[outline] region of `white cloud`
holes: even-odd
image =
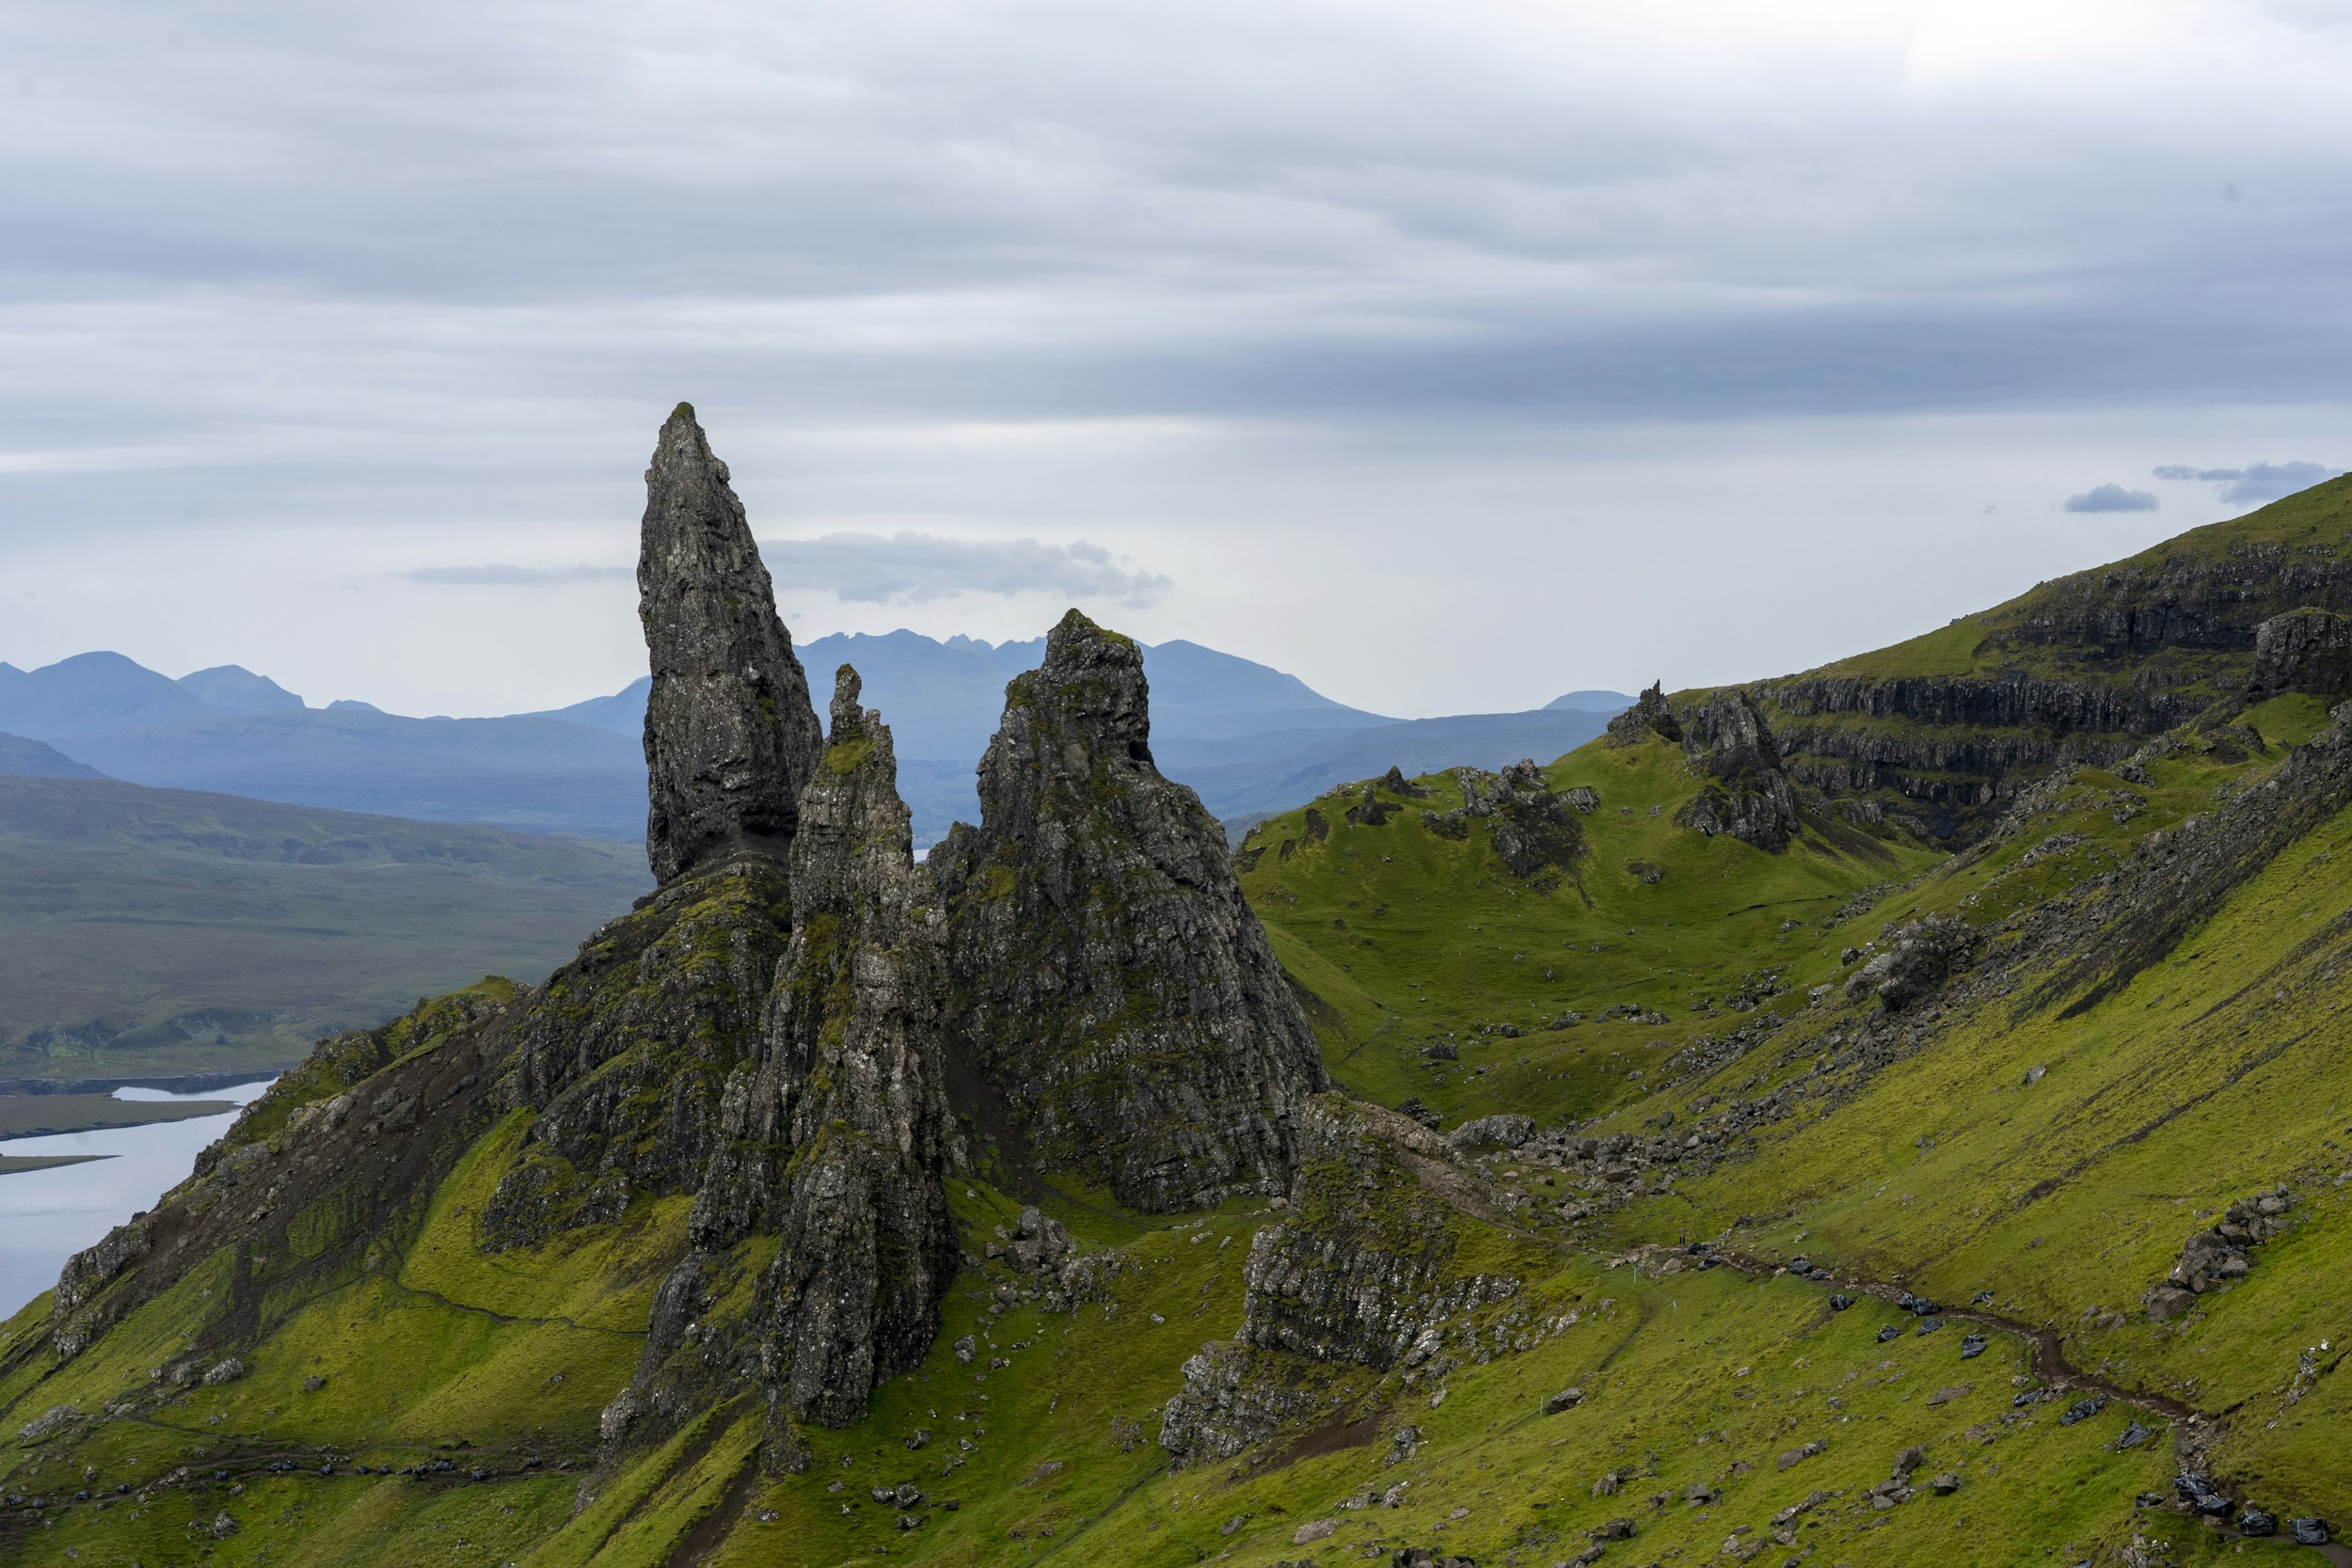
[[[1007,542],[974,541],[902,531],[889,535],[844,531],[804,540],[762,540],[760,549],[784,594],[803,586],[829,592],[847,603],[917,605],[967,595],[1043,594],[1146,608],[1157,603],[1173,584],[1166,576],[1123,565],[1105,549],[1082,540],[1059,546],[1026,538]]]

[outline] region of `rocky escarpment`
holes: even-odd
[[[1280,1192],[1293,1169],[1291,1115],[1325,1081],[1313,1036],[1240,891],[1220,830],[1191,790],[1163,778],[1152,762],[1141,651],[1073,610],[1050,634],[1043,664],[1009,684],[1004,722],[979,766],[980,826],[958,825],[928,859],[947,911],[952,1030],[1045,1164],[1105,1187],[1123,1203],[1152,1212],[1207,1204],[1237,1191]]]
[[[756,1058],[727,1084],[723,1137],[690,1220],[694,1251],[662,1287],[639,1379],[607,1417],[608,1435],[620,1435],[644,1410],[660,1415],[659,1431],[724,1393],[729,1378],[756,1380],[769,1402],[771,1462],[793,1465],[803,1453],[790,1423],[846,1424],[864,1416],[874,1385],[918,1363],[938,1331],[938,1305],[955,1270],[957,1250],[942,1184],[954,1137],[944,1088],[942,918],[911,855],[911,816],[897,793],[892,736],[877,714],[859,708],[857,674],[845,665],[838,673],[830,742],[800,803],[800,824],[790,858],[793,934],[781,966]],[[774,1237],[774,1259],[730,1307],[712,1313],[741,1269],[724,1251],[755,1234]]]
[[[2352,559],[2342,544],[2352,517],[2352,486],[2338,479],[2246,517],[2189,533],[2130,561],[2046,582],[2010,604],[1947,627],[1929,659],[1954,661],[1942,673],[1868,673],[1867,658],[1829,672],[1771,682],[1757,689],[1792,778],[1832,796],[1899,796],[1908,826],[1954,844],[1974,843],[2026,787],[2058,768],[2117,761],[2155,735],[2191,721],[2216,707],[2294,689],[2337,697],[2352,689],[2352,638],[2342,616],[2352,611]]]
[[[1775,854],[1786,848],[1804,826],[1796,790],[1788,777],[1764,716],[1753,698],[1742,690],[1715,692],[1679,725],[1690,764],[1708,781],[1680,815],[1686,824],[1706,834],[1726,834]]]
[[[648,854],[656,879],[665,883],[703,863],[746,849],[781,855],[793,832],[799,792],[811,776],[822,740],[802,667],[775,610],[772,587],[724,465],[714,456],[690,405],[681,404],[663,425],[649,469],[638,575],[651,675],[644,738],[649,778]]]
[[[1462,1354],[1486,1358],[1471,1315],[1520,1293],[1523,1263],[1490,1224],[1496,1212],[1491,1195],[1445,1140],[1399,1114],[1328,1094],[1311,1102],[1299,1117],[1300,1169],[1284,1220],[1257,1233],[1247,1266],[1244,1323],[1234,1339],[1207,1345],[1184,1365],[1185,1386],[1166,1406],[1160,1441],[1181,1465],[1229,1457],[1338,1401],[1366,1395],[1382,1374],[1396,1373],[1401,1386],[1438,1378]],[[1500,1342],[1509,1345],[1523,1323],[1499,1324]]]
[[[2334,697],[2352,689],[2352,618],[2317,609],[2300,609],[2268,620],[2257,628],[2252,673],[2249,685],[2249,699],[2296,690]]]
[[[2298,606],[2352,610],[2352,564],[2338,547],[2343,525],[2352,512],[2352,485],[2338,478],[2283,503],[2312,514],[2321,532],[2333,534],[2306,545],[2248,538],[2215,548],[2206,541],[2233,528],[2227,523],[2198,531],[2128,562],[2085,571],[2043,584],[2018,603],[2001,629],[2005,641],[2076,648],[2117,660],[2176,649],[2250,652],[2261,623]]]

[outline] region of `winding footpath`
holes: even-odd
[[[2172,1431],[2177,1468],[2205,1476],[2217,1489],[2232,1494],[2230,1479],[2208,1468],[2205,1455],[2221,1434],[2221,1422],[2175,1399],[2134,1389],[2074,1367],[2067,1358],[2061,1336],[2056,1329],[2010,1319],[1975,1306],[1940,1307],[1934,1315],[1948,1322],[1973,1323],[2026,1341],[2032,1375],[2052,1391],[2091,1390],[2167,1422]],[[1881,1282],[1852,1277],[1818,1265],[1802,1277],[1825,1288],[1897,1305],[1909,1291]],[[1751,1277],[1767,1278],[1788,1272],[1783,1263],[1709,1247],[1706,1254]],[[2302,1549],[2318,1552],[2330,1562],[2352,1568],[2352,1544],[2335,1542]],[[2223,1539],[2237,1539],[2239,1532],[2226,1520],[2210,1521]],[[2255,1506],[2236,1490],[2240,1502]]]

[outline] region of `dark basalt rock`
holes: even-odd
[[[1244,1323],[1234,1340],[1208,1345],[1185,1365],[1185,1386],[1166,1406],[1160,1440],[1180,1465],[1231,1457],[1311,1406],[1309,1370],[1353,1366],[1382,1373],[1399,1366],[1439,1376],[1451,1362],[1437,1328],[1448,1320],[1518,1294],[1519,1278],[1457,1267],[1457,1214],[1490,1219],[1489,1194],[1481,1180],[1460,1167],[1448,1142],[1403,1116],[1331,1094],[1313,1100],[1299,1115],[1299,1176],[1290,1197],[1289,1219],[1257,1232],[1245,1271]]]
[[[1846,994],[1857,1000],[1875,998],[1891,1012],[1904,1009],[1966,966],[1975,948],[1975,935],[1959,916],[1931,915],[1892,932],[1887,950],[1877,955],[1846,980]]]
[[[2264,621],[2256,629],[2253,668],[2247,693],[2249,702],[2288,691],[2307,691],[2333,698],[2352,689],[2352,617],[2307,607]]]
[[[616,1220],[636,1193],[661,1196],[694,1192],[720,1137],[721,1095],[730,1074],[751,1054],[789,928],[786,868],[764,856],[747,855],[680,879],[590,937],[576,958],[550,977],[513,1022],[511,1060],[498,1091],[503,1106],[534,1110],[522,1154],[485,1206],[481,1235],[493,1250],[541,1244],[564,1228]]]
[[[1571,796],[1591,791],[1553,792],[1541,768],[1531,759],[1523,759],[1496,773],[1467,767],[1451,770],[1464,793],[1464,805],[1443,813],[1422,813],[1423,827],[1444,838],[1465,839],[1470,820],[1487,821],[1490,841],[1510,874],[1520,879],[1555,883],[1559,873],[1569,871],[1583,851],[1583,836]]]
[[[1654,736],[1678,744],[1684,739],[1679,717],[1662,693],[1661,683],[1655,683],[1641,693],[1635,705],[1612,718],[1605,731],[1609,745],[1623,747],[1645,741]]]
[[[1748,692],[1734,690],[1716,693],[1683,727],[1683,743],[1692,767],[1708,779],[1697,799],[1684,808],[1680,819],[1705,835],[1726,834],[1771,852],[1781,852],[1803,829],[1798,794],[1784,769],[1763,713]]]
[[[695,867],[746,847],[781,856],[794,830],[797,797],[812,773],[822,741],[802,667],[775,610],[772,587],[724,465],[714,457],[689,404],[680,404],[663,426],[649,469],[638,572],[643,623],[652,663],[644,742],[649,775],[648,857],[658,880],[666,883]]]
[[[842,1426],[864,1417],[873,1386],[919,1363],[938,1330],[938,1304],[956,1268],[956,1249],[942,1182],[954,1137],[944,1087],[942,919],[911,856],[911,816],[896,791],[892,736],[877,714],[857,707],[857,674],[846,666],[838,673],[831,740],[800,802],[800,826],[789,857],[793,933],[776,978],[756,1059],[732,1077],[724,1097],[722,1138],[689,1224],[695,1250],[661,1290],[639,1381],[607,1426],[624,1429],[644,1409],[666,1418],[698,1406],[713,1365],[753,1368],[771,1402],[771,1460],[789,1465],[801,1449],[791,1421]],[[720,1254],[755,1232],[775,1235],[779,1246],[740,1319],[700,1323],[726,1275]]]
[[[1280,1192],[1293,1166],[1289,1116],[1326,1083],[1314,1038],[1235,879],[1221,831],[1192,791],[1160,775],[1149,749],[1147,694],[1139,648],[1073,610],[1050,634],[1042,665],[1010,683],[1004,723],[979,766],[980,827],[959,824],[928,859],[947,911],[952,1026],[1043,1163],[1108,1187],[1121,1202],[1153,1212],[1206,1205],[1236,1191]]]

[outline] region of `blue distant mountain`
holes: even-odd
[[[0,732],[26,737],[65,766],[85,766],[127,782],[405,817],[625,840],[643,834],[645,805],[641,737],[648,680],[556,710],[485,719],[409,718],[349,699],[314,709],[267,677],[228,665],[172,680],[116,653],[90,653],[29,672],[0,663]],[[1195,785],[1213,813],[1227,818],[1283,809],[1340,783],[1400,767],[1410,775],[1461,763],[1494,768],[1524,755],[1549,759],[1590,739],[1629,700],[1615,692],[1574,691],[1537,712],[1401,721],[1331,701],[1289,673],[1186,641],[1145,646],[1155,756],[1168,776]],[[977,815],[974,769],[1000,718],[1007,682],[1042,659],[1043,638],[994,644],[961,636],[942,641],[904,631],[818,637],[798,648],[821,707],[838,664],[852,663],[863,676],[865,700],[891,723],[919,844],[940,837],[951,821]],[[57,766],[27,752],[22,768],[0,748],[0,773]]]

